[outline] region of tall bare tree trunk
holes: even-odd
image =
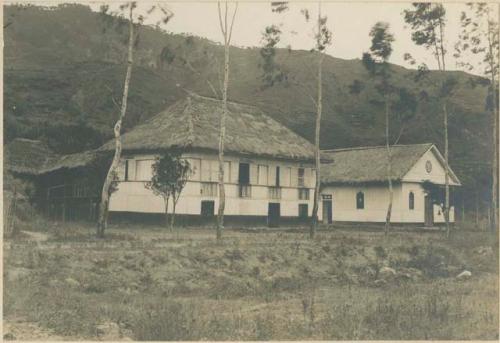
[[[321,170],[320,141],[322,109],[322,67],[324,56],[323,52],[319,49],[317,84],[317,91],[318,89],[316,109],[317,109],[315,128],[315,185],[312,214],[312,221],[310,229],[310,239],[314,238],[318,223],[318,212],[320,197]],[[318,5],[318,14],[317,23],[318,35],[321,35],[321,1]]]
[[[222,233],[224,222],[225,196],[224,173],[224,150],[225,132],[226,128],[225,124],[227,113],[227,94],[229,78],[229,45],[225,43],[225,48],[224,52],[225,56],[224,71],[223,102],[223,109],[221,113],[220,120],[219,149],[218,159],[219,161],[219,180],[218,178],[219,186],[219,202],[218,211],[217,230],[216,237],[219,241],[222,237]]]
[[[493,45],[492,38],[490,34],[492,31],[489,26],[490,26],[491,22],[488,14],[488,38],[490,57],[491,87],[492,99],[494,103],[493,110],[493,148],[492,171],[492,199],[491,203],[493,212],[492,217],[491,229],[494,237],[494,244],[495,256],[498,256],[499,232],[498,194],[499,160],[499,146],[498,148],[499,140],[499,105],[498,100],[500,96],[500,87],[499,80],[495,80],[495,67],[497,67],[494,62]],[[498,5],[498,19],[500,23],[500,5]],[[500,60],[500,49],[498,49],[497,64]]]
[[[165,210],[164,215],[164,223],[166,230],[169,226],[168,215],[168,211],[169,197],[164,197]]]
[[[386,130],[385,135],[386,133],[386,137],[387,163],[387,175],[389,190],[389,202],[387,210],[385,226],[384,234],[387,235],[390,228],[390,223],[392,211],[393,201],[393,195],[392,172],[392,157],[391,150],[389,142],[389,101],[386,96],[385,102]]]
[[[449,199],[449,171],[448,136],[448,119],[447,104],[445,99],[443,104],[444,124],[445,161],[445,205],[444,212],[446,227],[446,236],[449,237],[450,235],[449,210],[450,212]]]
[[[110,188],[117,168],[120,160],[122,148],[121,137],[121,126],[126,113],[129,88],[133,62],[133,46],[134,40],[133,11],[134,6],[130,3],[129,6],[129,32],[128,49],[127,68],[121,105],[121,110],[119,118],[114,127],[115,145],[115,151],[113,159],[109,169],[102,189],[100,206],[99,207],[99,216],[96,233],[98,237],[104,237],[104,232],[107,227],[110,192]]]
[[[491,225],[491,229],[494,233],[498,231],[498,146],[499,142],[498,139],[498,118],[499,112],[497,99],[497,95],[495,90],[494,77],[492,77],[492,97],[495,104],[492,115],[493,115],[493,147],[492,170],[492,208],[493,212]]]
[[[217,241],[222,240],[222,232],[224,224],[225,195],[224,178],[224,149],[226,125],[226,118],[228,110],[227,105],[229,78],[229,65],[230,61],[229,48],[234,20],[237,10],[237,3],[234,11],[230,27],[228,27],[228,6],[226,0],[225,5],[224,23],[223,24],[220,3],[219,1],[218,6],[220,27],[224,38],[224,73],[223,96],[223,107],[220,118],[219,147],[218,162],[219,160],[219,173],[218,177],[219,191],[219,200],[216,236]]]
[[[176,205],[177,202],[174,197],[173,202],[173,210],[172,212],[170,224],[171,230],[172,232],[174,229],[175,221]]]
[[[318,71],[318,85],[317,110],[315,126],[315,185],[313,205],[312,214],[312,224],[310,228],[310,238],[314,238],[318,223],[318,212],[320,197],[320,190],[321,174],[320,167],[321,169],[320,142],[320,130],[321,126],[322,106],[322,65],[324,56],[323,53],[319,52]]]
[[[224,47],[224,74],[223,97],[223,107],[220,118],[219,149],[218,159],[219,163],[219,173],[218,177],[219,187],[219,199],[218,214],[216,238],[219,241],[222,237],[222,233],[224,222],[225,198],[224,171],[224,154],[225,132],[226,128],[225,124],[227,113],[227,96],[229,77],[229,45],[227,41],[227,31],[224,35],[225,46]],[[227,29],[227,1],[226,4],[226,19],[225,23]]]

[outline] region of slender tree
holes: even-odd
[[[389,31],[389,24],[381,22],[377,22],[372,28],[370,32],[371,42],[370,52],[363,54],[362,62],[367,69],[372,77],[378,79],[377,89],[384,99],[385,115],[385,139],[387,155],[387,177],[389,193],[389,201],[386,216],[385,228],[384,232],[386,236],[389,230],[393,203],[392,165],[392,156],[391,152],[389,131],[391,100],[394,90],[390,83],[390,66],[388,62],[392,52],[392,44],[394,37]]]
[[[137,42],[138,34],[138,28],[143,24],[145,17],[140,14],[135,21],[134,12],[137,6],[137,2],[129,2],[119,7],[122,12],[128,9],[128,32],[127,55],[127,65],[124,83],[121,103],[117,104],[113,97],[112,100],[119,109],[119,116],[113,128],[115,144],[115,149],[112,161],[103,184],[101,195],[96,233],[97,237],[103,237],[107,227],[109,207],[109,201],[116,175],[116,170],[120,162],[122,149],[121,132],[123,121],[127,112],[128,97],[134,58],[133,52]],[[109,6],[102,6],[101,9],[103,13],[104,17],[117,15],[113,13],[108,13]],[[164,9],[158,6],[153,6],[146,12],[149,14],[153,13],[158,7],[165,13]],[[162,20],[166,24],[171,17],[171,13],[167,13],[168,15]]]
[[[321,15],[321,2],[318,5],[317,29],[315,36],[315,45],[313,50],[318,54],[317,87],[316,122],[315,123],[315,185],[313,206],[312,213],[312,224],[310,230],[310,238],[314,238],[318,223],[318,212],[320,193],[320,179],[321,175],[320,170],[321,166],[320,159],[320,135],[322,111],[323,85],[322,77],[323,73],[322,68],[325,55],[324,53],[326,49],[332,42],[332,34],[326,25],[327,21],[327,17]],[[309,17],[305,14],[306,19]]]
[[[447,51],[445,48],[445,36],[446,12],[444,6],[440,3],[412,3],[412,9],[404,10],[404,21],[409,24],[412,30],[412,41],[417,45],[422,46],[431,51],[438,65],[439,71],[446,72],[446,59]],[[450,209],[449,166],[448,125],[448,103],[456,82],[450,78],[445,79],[441,76],[440,92],[441,106],[443,115],[444,137],[445,179],[445,199],[444,214],[446,226],[446,234],[449,238],[450,232],[449,213]],[[412,57],[406,54],[407,59]]]
[[[224,224],[225,197],[224,176],[224,149],[226,125],[226,118],[228,110],[227,101],[228,97],[229,77],[230,55],[230,45],[235,17],[237,12],[238,3],[235,4],[230,24],[228,21],[229,10],[227,0],[224,4],[224,12],[221,8],[221,3],[218,1],[218,8],[219,22],[224,41],[224,79],[222,97],[222,110],[220,114],[219,133],[219,144],[218,149],[219,171],[218,175],[219,191],[219,199],[218,214],[216,232],[216,237],[219,242],[222,238],[222,232]]]
[[[317,59],[316,60],[317,73],[316,97],[313,96],[307,92],[316,109],[315,128],[315,151],[314,155],[315,163],[315,185],[311,223],[309,233],[310,238],[314,238],[318,223],[318,212],[319,204],[321,175],[320,152],[320,140],[321,122],[323,106],[323,63],[326,49],[332,44],[332,34],[327,25],[328,18],[321,15],[321,3],[318,3],[318,15],[313,27],[314,35],[314,44],[311,51]],[[288,80],[287,76],[277,65],[275,59],[275,47],[279,41],[282,32],[277,25],[272,25],[267,27],[262,36],[262,40],[265,44],[261,50],[261,55],[264,61],[262,65],[264,86],[271,86],[277,81]],[[271,7],[273,12],[280,13],[288,11],[289,7],[287,2],[272,2]],[[308,8],[303,8],[300,12],[308,23],[311,18]]]
[[[121,126],[126,113],[127,107],[128,95],[131,76],[133,63],[134,30],[133,12],[136,7],[135,1],[123,6],[129,7],[129,33],[127,59],[127,67],[123,91],[120,113],[119,117],[114,126],[115,148],[114,156],[103,185],[99,210],[99,215],[97,227],[97,237],[104,237],[104,232],[107,227],[110,194],[109,190],[113,180],[113,176],[118,166],[120,160],[122,148],[121,139]]]
[[[181,158],[180,154],[173,152],[166,153],[156,158],[152,168],[153,175],[151,181],[145,183],[145,187],[153,191],[154,194],[163,197],[165,208],[165,227],[169,226],[172,231],[175,223],[175,209],[180,195],[192,172],[191,167],[188,161]],[[170,218],[170,224],[168,218],[168,213],[169,199],[172,198],[172,214]]]
[[[498,97],[499,73],[499,20],[500,13],[495,13],[494,5],[486,3],[469,3],[467,11],[463,11],[460,19],[462,30],[458,41],[455,46],[455,52],[454,57],[461,59],[467,55],[476,55],[480,57],[478,65],[483,75],[489,79],[489,90],[486,102],[486,108],[491,112],[492,120],[492,166],[491,170],[492,176],[492,182],[491,201],[492,213],[490,227],[493,233],[498,234],[498,146],[499,142],[498,129],[499,105]],[[460,61],[458,64],[470,71],[474,71],[474,67],[471,63]]]

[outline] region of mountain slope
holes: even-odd
[[[124,64],[126,29],[121,21],[115,21],[115,26],[122,30],[106,28],[102,16],[81,5],[65,5],[49,9],[32,6],[5,6],[4,20],[11,23],[5,30],[4,69],[4,116],[7,141],[18,136],[45,139],[59,152],[72,152],[98,146],[112,135],[111,129],[118,112],[113,100],[120,98],[125,68]],[[202,38],[170,34],[150,27],[142,28],[135,55],[137,67],[133,69],[128,112],[125,121],[125,130],[160,111],[184,95],[184,89],[210,96],[214,95],[209,83],[217,90],[220,84],[220,70],[223,59],[222,47]],[[306,51],[278,50],[277,60],[289,77],[288,81],[264,88],[261,79],[259,48],[231,48],[231,74],[229,96],[232,101],[256,105],[272,117],[312,141],[315,110],[310,98],[315,94],[314,56]],[[322,148],[333,148],[364,145],[378,145],[384,142],[384,122],[382,108],[373,84],[359,60],[343,60],[328,56],[324,62],[324,110],[321,134]],[[429,83],[417,84],[412,81],[416,72],[394,65],[393,83],[416,93],[423,88],[431,95],[437,93],[433,83],[451,74],[457,77],[459,88],[450,105],[450,163],[464,183],[465,191],[479,187],[487,200],[488,168],[491,153],[490,118],[484,108],[486,89],[484,84],[471,88],[468,80],[478,78],[459,72],[447,73],[431,72]],[[427,101],[419,101],[414,117],[402,133],[399,143],[433,142],[443,151],[443,128],[441,112],[437,102],[431,98]],[[390,122],[394,141],[398,135],[400,127],[396,113]],[[356,80],[364,83],[364,89],[358,94],[351,92],[351,86]]]

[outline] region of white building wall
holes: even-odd
[[[386,217],[389,200],[389,191],[387,186],[348,186],[341,185],[337,186],[329,186],[323,189],[321,195],[332,195],[332,221],[357,222],[369,222],[384,223]],[[420,183],[406,182],[394,185],[393,189],[394,193],[391,217],[391,223],[424,223],[425,215],[425,193]],[[444,223],[444,216],[439,206],[434,205],[434,223]],[[356,202],[356,194],[360,191],[364,193],[364,209],[357,209]],[[414,195],[414,209],[409,209],[409,195],[412,191]],[[450,222],[454,222],[454,208],[450,208]],[[319,215],[320,221],[322,218],[322,202],[321,200]]]
[[[225,215],[268,216],[268,203],[277,202],[281,204],[281,217],[298,217],[298,204],[308,204],[308,215],[312,214],[313,196],[315,178],[311,164],[305,164],[267,159],[255,158],[249,159],[226,155],[225,176],[225,190],[226,194]],[[110,201],[110,211],[153,213],[164,213],[164,202],[162,197],[153,194],[153,192],[145,187],[148,178],[144,176],[148,173],[140,167],[153,163],[155,155],[141,155],[126,156],[122,159],[118,172],[120,180],[117,191],[112,194]],[[217,154],[190,153],[183,156],[190,162],[194,170],[193,174],[183,190],[176,207],[176,213],[183,214],[199,215],[201,211],[201,200],[214,200],[214,212],[216,213],[218,206],[218,193],[211,195],[202,195],[202,183],[217,182],[218,168]],[[251,197],[247,198],[239,197],[238,175],[240,162],[250,164],[250,173]],[[298,168],[304,168],[304,187],[309,189],[309,200],[298,200]],[[269,192],[269,186],[275,186],[277,165],[280,167],[280,177],[281,199],[270,199]],[[259,166],[267,166],[267,177],[258,178]],[[128,181],[124,181],[125,173],[125,159],[128,159]],[[170,201],[168,212],[172,211],[172,201]],[[141,180],[137,180],[137,176],[143,176]]]
[[[331,195],[332,199],[332,217],[333,221],[374,222],[385,222],[389,193],[386,187],[374,186],[346,186],[341,185],[337,186],[330,186],[323,189],[321,195]],[[392,216],[392,221],[396,221],[400,219],[400,202],[401,187],[395,184],[394,189],[394,194]],[[356,197],[358,192],[363,192],[364,196],[364,209],[357,209]],[[322,212],[318,215],[322,218]]]
[[[427,180],[432,182],[436,184],[445,184],[445,170],[441,162],[439,161],[434,152],[432,148],[424,154],[415,164],[410,170],[403,178],[403,181],[412,182],[421,182]],[[454,178],[450,177],[449,182],[450,185],[459,185],[452,179]],[[430,162],[431,168],[430,172],[426,171],[426,166],[427,162]]]

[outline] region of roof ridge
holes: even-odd
[[[359,150],[364,150],[375,149],[386,148],[386,146],[384,145],[377,145],[375,146],[369,146],[351,147],[347,148],[327,149],[322,149],[321,152],[327,152],[325,153],[332,152],[348,151]],[[399,144],[391,145],[391,147],[404,147],[424,145],[428,146],[435,145],[432,143],[417,143],[415,144]]]

